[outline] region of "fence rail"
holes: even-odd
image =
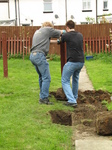
[[[6,42],[5,42],[7,49],[8,56],[9,55],[17,55],[21,54],[19,55],[23,54],[26,55],[30,53],[31,43],[32,43],[31,40],[33,40],[29,37],[24,38],[20,37],[13,37],[15,38],[11,37],[7,37],[9,38],[6,38]],[[3,47],[2,49],[3,45],[3,42],[1,37],[0,42],[0,55],[4,54],[3,53],[2,51]]]
[[[84,43],[83,45],[84,53],[91,51],[93,53],[108,52],[112,52],[112,31],[109,30],[112,29],[112,23],[108,23],[106,24],[99,24],[81,25],[76,25],[76,26],[75,30],[80,32],[82,33],[84,38],[83,43]],[[41,27],[39,26],[19,26],[21,27],[15,26],[9,26],[11,27],[4,26],[2,27],[1,25],[0,30],[0,55],[2,55],[2,48],[3,44],[2,39],[2,33],[4,30],[6,34],[6,38],[7,50],[8,54],[14,55],[25,54],[25,55],[29,54],[32,43],[32,38],[35,31]],[[50,48],[49,53],[52,54],[56,54],[60,55],[60,46],[56,44],[50,44]],[[54,26],[55,29],[65,29],[65,26]],[[108,45],[110,46],[105,46]],[[111,38],[110,36],[111,34]]]
[[[108,52],[112,53],[112,46],[110,37],[108,36],[109,37],[105,37],[87,38],[84,37],[83,40],[83,47],[84,53],[93,53]],[[10,37],[6,38],[6,46],[8,55],[17,55],[21,54],[25,55],[30,54],[30,50],[32,42],[32,38],[28,37],[24,38],[20,37]],[[49,54],[55,54],[60,55],[60,46],[57,44],[52,44],[51,43],[50,48]],[[4,54],[3,53],[2,50],[3,44],[2,37],[0,40],[0,55]]]
[[[22,38],[16,37],[18,38],[14,38],[10,37],[12,38],[9,37],[7,40],[7,48],[8,54],[14,55],[17,54],[18,55],[19,54],[23,54],[24,53],[26,55],[30,53],[31,39],[32,38]]]
[[[83,43],[84,54],[85,53],[94,53],[107,52],[105,53],[110,52],[112,53],[112,49],[110,37],[109,36],[107,37],[102,37],[96,38],[98,37],[94,38],[84,38]]]

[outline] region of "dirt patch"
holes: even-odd
[[[74,126],[81,131],[79,132],[82,133],[88,130],[88,132],[95,132],[95,117],[97,112],[108,111],[105,105],[108,101],[109,104],[111,101],[111,97],[110,93],[109,93],[105,91],[100,90],[96,91],[95,90],[91,91],[88,90],[83,92],[79,91],[78,94],[78,99],[77,101],[78,105],[76,109],[75,107],[73,112],[68,112],[60,110],[52,111],[50,111],[51,116],[53,124],[54,123],[66,125]],[[59,94],[56,93],[58,92],[51,92],[50,94],[54,95],[57,100],[65,101],[67,100],[63,93],[62,89],[60,87],[60,90],[58,89]]]
[[[51,116],[53,124],[54,123],[55,123],[63,125],[67,125],[71,126],[72,124],[72,120],[71,113],[70,112],[66,112],[61,110],[57,110],[55,111],[50,111]]]

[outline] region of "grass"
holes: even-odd
[[[91,60],[86,60],[85,63],[86,69],[90,79],[92,82],[93,86],[95,90],[99,90],[99,89],[110,92],[110,93],[112,97],[112,54],[108,53],[102,53],[98,54],[94,54],[94,58]],[[110,104],[106,104],[106,105],[108,108],[108,110],[112,110],[112,101]]]
[[[96,90],[100,89],[105,90],[109,92],[112,92],[112,54],[105,54],[99,53],[101,54],[94,55],[94,59],[90,60],[87,60],[85,63],[85,64],[87,71],[88,74],[90,79],[92,82],[95,89]]]
[[[3,62],[1,58],[0,61],[0,115],[0,150],[71,150],[75,148],[72,145],[72,127],[52,123],[49,113],[50,110],[63,110],[68,111],[68,110],[72,111],[73,109],[62,105],[62,102],[56,102],[53,96],[50,101],[53,101],[55,105],[49,106],[45,105],[41,105],[38,103],[39,97],[39,91],[38,76],[32,64],[28,59],[24,60],[20,59],[12,59],[8,60],[8,78],[3,78]],[[50,91],[56,91],[61,85],[61,73],[60,66],[61,66],[59,61],[50,61],[49,64],[50,64],[51,76],[52,81],[50,87]]]
[[[4,60],[0,59],[0,150],[71,150],[76,148],[72,144],[72,136],[73,132],[72,127],[52,123],[49,113],[50,110],[59,110],[72,111],[74,109],[63,106],[62,102],[57,102],[54,97],[50,98],[51,101],[54,102],[54,105],[41,105],[38,103],[39,97],[39,91],[38,76],[31,62],[27,59],[21,60],[23,59],[16,59],[12,58],[8,60],[8,78],[3,78],[3,61]],[[107,55],[101,54],[99,55],[95,55],[93,60],[86,61],[85,63],[89,76],[92,81],[93,85],[96,90],[100,89],[105,90],[112,92],[112,68],[111,70],[112,62],[112,55],[106,54]],[[61,66],[60,61],[56,58],[57,61],[49,61],[51,77],[50,91],[55,91],[61,87]],[[108,109],[112,111],[112,103],[107,105]]]

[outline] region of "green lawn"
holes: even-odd
[[[90,79],[92,82],[95,89],[96,90],[100,89],[105,90],[109,92],[112,92],[112,54],[101,54],[103,53],[95,55],[94,54],[94,59],[90,60],[87,60],[85,63],[87,71],[88,74]]]
[[[51,101],[54,102],[54,105],[41,105],[38,103],[39,97],[39,91],[38,76],[33,66],[30,61],[31,60],[25,59],[26,60],[18,59],[12,59],[8,60],[8,78],[3,78],[3,61],[4,60],[0,59],[0,150],[70,150],[75,149],[75,146],[72,146],[72,136],[73,132],[72,127],[52,123],[49,113],[50,110],[59,110],[72,111],[74,109],[63,106],[62,102],[57,102],[54,97],[50,98]],[[87,61],[85,63],[89,76],[92,81],[93,85],[96,90],[100,89],[105,90],[112,92],[112,55],[102,55],[104,54],[95,56],[93,60]],[[51,76],[50,91],[55,91],[61,87],[61,66],[60,61],[49,61]],[[112,104],[109,104],[108,107],[112,111]]]
[[[85,63],[86,69],[90,79],[91,80],[95,90],[99,90],[99,89],[110,92],[110,93],[112,97],[112,54],[107,54],[101,53],[93,56],[95,57],[91,60],[86,60]],[[112,102],[109,104],[107,104],[108,109],[111,110],[112,110]]]
[[[38,76],[33,66],[29,60],[15,59],[10,59],[8,62],[8,78],[3,78],[3,62],[4,61],[0,60],[0,150],[70,150],[75,147],[72,144],[72,127],[52,123],[49,113],[50,110],[63,110],[67,111],[68,110],[72,111],[74,109],[63,106],[62,102],[57,102],[53,96],[50,100],[54,102],[54,105],[41,105],[38,103],[39,97],[39,93]],[[52,80],[51,83],[50,90],[56,91],[58,87],[61,87],[61,78],[60,61],[50,61],[51,76]]]

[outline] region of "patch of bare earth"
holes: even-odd
[[[60,110],[50,111],[51,118],[53,123],[55,123],[65,125],[69,125],[71,126],[81,134],[78,135],[84,136],[84,137],[89,135],[93,135],[93,137],[96,133],[95,128],[95,118],[97,113],[100,112],[108,111],[105,105],[103,105],[102,101],[106,100],[109,104],[111,101],[110,97],[111,97],[110,93],[109,93],[105,91],[100,90],[96,91],[95,90],[91,91],[88,90],[83,92],[79,91],[78,94],[78,99],[77,101],[78,105],[75,109],[74,107],[74,111],[72,112]],[[57,100],[65,101],[67,100],[63,92],[62,87],[55,92],[51,92],[50,94],[54,95]],[[75,138],[82,138],[80,137],[72,137]]]

